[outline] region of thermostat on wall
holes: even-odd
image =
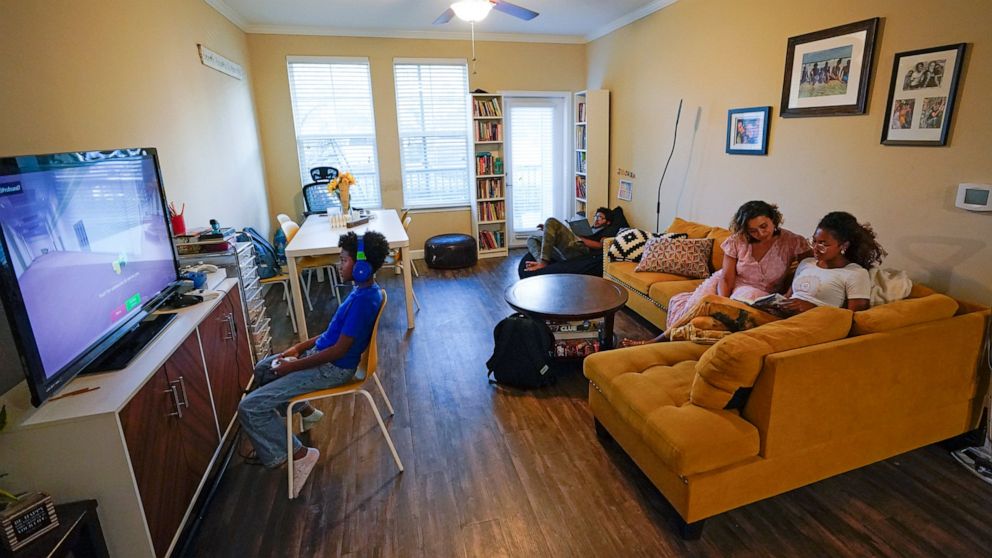
[[[956,207],[972,211],[992,211],[992,186],[989,185],[966,183],[959,184],[956,200]]]

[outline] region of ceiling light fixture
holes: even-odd
[[[488,15],[494,5],[488,0],[461,0],[450,5],[456,16],[465,21],[472,23],[482,21]]]

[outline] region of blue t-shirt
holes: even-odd
[[[382,294],[379,286],[374,283],[368,287],[355,287],[338,308],[325,332],[318,337],[315,343],[316,350],[323,350],[334,345],[342,334],[351,337],[355,340],[345,355],[332,363],[336,366],[345,369],[353,369],[357,368],[362,354],[369,345],[374,324],[382,302]]]

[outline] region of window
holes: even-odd
[[[342,173],[350,171],[358,183],[350,190],[353,207],[381,207],[381,201],[369,63],[367,59],[320,58],[300,58],[290,57],[288,61],[289,80],[302,185],[312,182],[309,169],[319,166],[333,166]]]
[[[463,206],[470,204],[468,156],[469,115],[467,66],[464,61],[405,61],[397,60],[394,65],[398,126],[400,143],[403,179],[404,205],[410,208],[429,208]]]

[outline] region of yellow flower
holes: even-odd
[[[350,207],[350,198],[349,191],[351,186],[357,183],[351,172],[346,172],[333,179],[328,183],[327,188],[329,194],[336,195],[340,201],[343,209],[347,211]]]

